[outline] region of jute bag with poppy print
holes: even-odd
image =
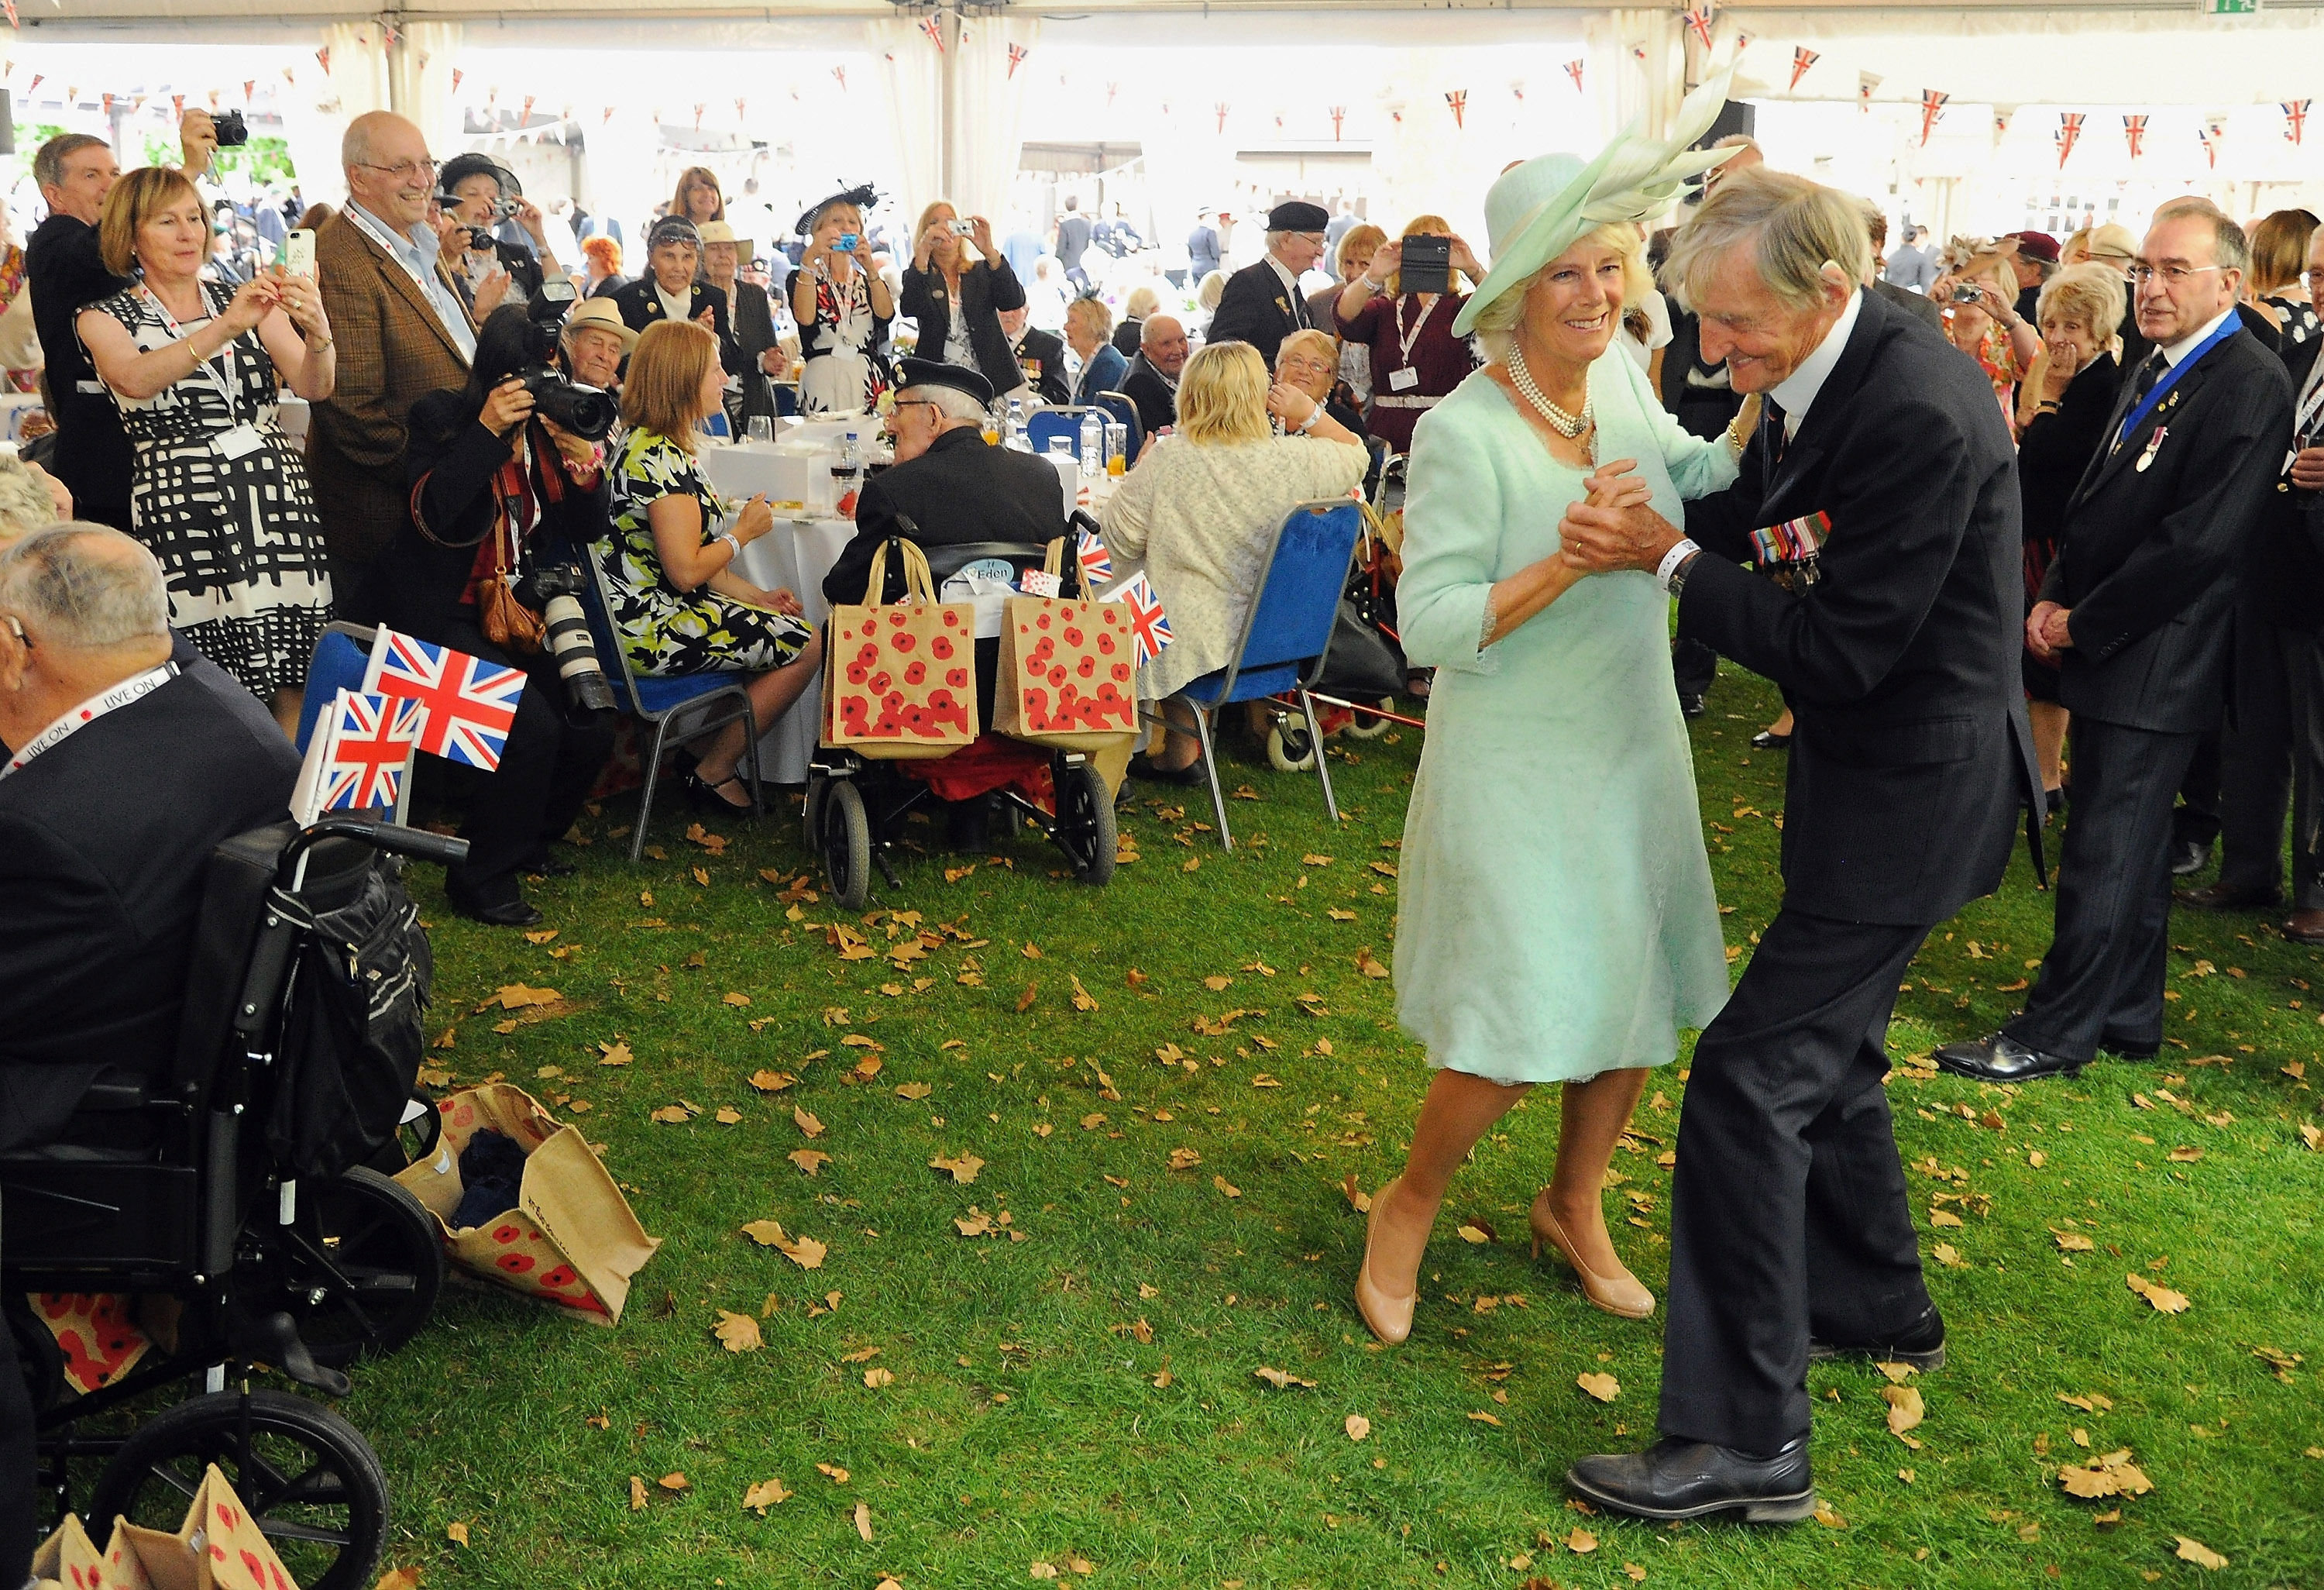
[[[438,1216],[452,1262],[465,1271],[567,1309],[581,1318],[609,1326],[619,1320],[632,1279],[660,1244],[643,1230],[613,1181],[576,1128],[558,1123],[526,1092],[509,1084],[490,1084],[455,1094],[438,1104],[443,1126],[436,1152],[394,1178]],[[456,1230],[450,1224],[464,1197],[458,1157],[478,1130],[494,1130],[511,1140],[526,1155],[517,1205],[472,1226]]]
[[[926,557],[915,544],[891,537],[872,554],[864,605],[835,605],[830,612],[830,642],[823,673],[823,745],[850,749],[869,760],[909,760],[945,756],[975,741],[979,733],[974,652],[974,605],[970,603],[938,603]],[[890,549],[899,550],[907,594],[901,604],[876,605],[884,589]]]
[[[300,1590],[249,1511],[219,1468],[209,1464],[178,1532],[171,1534],[116,1520],[106,1555],[102,1590]]]
[[[996,675],[993,728],[1017,739],[1061,750],[1095,752],[1122,744],[1136,730],[1135,666],[1127,613],[1120,602],[1018,596],[1006,600]]]

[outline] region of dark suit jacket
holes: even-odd
[[[2287,454],[2285,467],[2266,506],[2255,541],[2253,610],[2273,622],[2303,630],[2324,629],[2324,493],[2301,490],[2291,484]],[[2296,406],[2298,395],[2324,348],[2324,338],[2310,337],[2281,352]]]
[[[1697,317],[1673,302],[1670,306],[1674,339],[1665,347],[1660,382],[1663,405],[1689,433],[1707,439],[1720,436],[1742,408],[1743,397],[1724,385],[1712,387],[1690,385],[1686,376],[1700,363],[1700,324]]]
[[[1695,560],[1679,603],[1679,631],[1778,683],[1795,714],[1782,846],[1786,909],[1842,920],[1904,926],[1934,924],[2000,883],[2020,806],[2040,797],[2019,674],[2024,605],[2018,487],[2010,436],[1981,370],[1925,326],[1866,294],[1844,353],[1778,461],[1774,411],[1746,449],[1738,480],[1728,491],[1687,505],[1687,532],[1711,554]],[[1750,531],[1820,512],[1831,516],[1817,583],[1797,596],[1748,569]]]
[[[2156,732],[2199,732],[2218,722],[2230,645],[2237,571],[2279,476],[2292,432],[2291,394],[2282,363],[2255,338],[2240,333],[2218,345],[2182,375],[2116,449],[2107,448],[2130,409],[2135,381],[2123,382],[2095,455],[2068,505],[2060,551],[2044,582],[2041,596],[2070,608],[2072,647],[2062,653],[2060,699],[2070,711],[2104,722]],[[2144,470],[2137,467],[2158,432],[2167,432]]]
[[[592,299],[613,298],[623,288],[631,284],[636,278],[616,273],[604,278],[593,288],[589,290],[586,296]]]
[[[1886,302],[1904,310],[1941,333],[1943,325],[1941,310],[1937,304],[1923,295],[1912,292],[1884,279],[1875,282],[1871,290]]]
[[[466,384],[468,362],[410,273],[342,209],[317,228],[318,282],[337,347],[336,386],[331,397],[314,405],[306,462],[327,543],[333,556],[367,566],[392,541],[408,513],[403,463],[407,417],[413,403],[427,393]],[[339,594],[343,615],[362,618],[368,611],[349,592]],[[439,263],[438,273],[457,302],[456,290]]]
[[[1058,221],[1055,242],[1055,252],[1062,266],[1068,271],[1078,268],[1092,239],[1093,232],[1091,220],[1077,212],[1064,214]]]
[[[1093,404],[1101,393],[1120,391],[1130,368],[1129,360],[1111,344],[1097,347],[1085,365],[1073,396],[1073,402],[1083,405]]]
[[[0,1150],[52,1140],[91,1081],[108,1066],[142,1077],[164,1075],[172,1058],[208,856],[221,840],[285,816],[300,759],[253,698],[189,648],[177,648],[182,673],[132,704],[97,719],[0,783]]]
[[[1291,291],[1286,288],[1272,262],[1264,259],[1231,275],[1204,337],[1205,346],[1231,340],[1245,341],[1256,347],[1271,370],[1281,340],[1302,325]]]
[[[667,319],[654,278],[649,273],[631,282],[612,295],[612,302],[628,328],[641,332],[656,321]],[[687,319],[695,320],[706,308],[714,311],[713,326],[723,349],[732,333],[724,297],[701,282],[691,284]]]
[[[1176,425],[1176,393],[1141,353],[1130,362],[1129,371],[1118,389],[1132,400],[1139,416],[1142,434],[1150,439],[1164,427]]]
[[[755,416],[772,417],[778,412],[770,382],[759,361],[761,355],[779,346],[768,290],[739,278],[734,282],[731,334],[721,340],[722,364],[729,374],[741,379],[740,416],[744,420]]]
[[[1023,378],[998,318],[999,312],[1025,307],[1025,291],[1005,259],[996,261],[979,261],[962,273],[960,284],[961,308],[979,368],[998,393],[1013,389]],[[920,357],[941,361],[950,329],[950,307],[942,291],[941,273],[933,269],[922,271],[908,263],[903,269],[897,312],[915,317],[918,327],[918,347]]]
[[[111,396],[99,386],[92,364],[78,337],[75,322],[78,310],[131,284],[107,272],[99,257],[97,229],[60,212],[50,216],[32,236],[25,255],[34,325],[42,350],[49,409],[59,428],[51,468],[71,492],[78,515],[128,529],[133,453]]]
[[[1126,359],[1134,356],[1142,346],[1142,319],[1126,319],[1115,327],[1111,338],[1111,345],[1123,355]]]
[[[1041,400],[1053,405],[1065,405],[1073,400],[1065,368],[1066,347],[1060,337],[1028,327],[1012,355],[1022,381],[1032,385]]]
[[[924,455],[875,475],[862,488],[856,512],[857,532],[823,580],[825,597],[832,603],[855,604],[863,601],[872,554],[890,533],[905,533],[924,548],[980,542],[1044,544],[1064,534],[1065,517],[1059,474],[1054,467],[1033,455],[984,443],[976,429],[964,428],[941,433]],[[891,559],[884,601],[901,599],[901,575]],[[912,519],[918,533],[899,532],[898,515]]]

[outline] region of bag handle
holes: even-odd
[[[933,578],[926,556],[917,543],[891,532],[872,553],[863,601],[866,605],[881,605],[884,594],[890,549],[895,549],[905,586],[905,599],[933,603],[936,599]]]

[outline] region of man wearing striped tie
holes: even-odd
[[[1205,337],[1205,345],[1237,339],[1253,345],[1272,370],[1280,342],[1294,331],[1313,327],[1299,279],[1323,257],[1330,216],[1319,206],[1299,200],[1277,205],[1267,217],[1267,256],[1230,277]]]

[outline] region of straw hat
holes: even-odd
[[[2116,223],[2107,223],[2091,229],[2085,242],[2085,246],[2092,261],[2105,260],[2126,264],[2136,257],[2139,240],[2127,227]]]
[[[624,356],[633,351],[638,340],[638,334],[625,324],[609,299],[592,298],[582,300],[567,315],[562,329],[567,336],[584,328],[611,331],[621,338]]]
[[[1680,108],[1669,139],[1640,137],[1637,122],[1587,163],[1571,154],[1542,155],[1508,168],[1493,184],[1484,203],[1493,264],[1457,317],[1452,328],[1455,337],[1467,336],[1486,307],[1512,290],[1520,291],[1545,265],[1589,232],[1607,224],[1646,221],[1664,212],[1686,179],[1729,160],[1740,146],[1702,150],[1688,148],[1712,127],[1727,97],[1732,67],[1690,92]]]
[[[712,244],[746,244],[749,240],[739,238],[731,225],[724,220],[712,220],[699,224],[697,230],[700,244],[706,246]]]

